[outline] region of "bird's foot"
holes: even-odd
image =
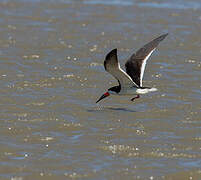
[[[131,101],[135,101],[133,100],[140,98],[140,95],[137,95],[137,96],[131,99]]]

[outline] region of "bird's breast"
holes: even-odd
[[[129,88],[122,88],[121,91],[117,94],[122,95],[133,95],[137,94],[137,88],[135,87],[131,87]]]
[[[141,95],[139,94],[145,94],[151,92],[157,91],[157,89],[155,88],[140,88],[134,87],[131,87],[127,88],[122,88],[120,92],[117,94],[122,95],[139,95],[137,94]]]

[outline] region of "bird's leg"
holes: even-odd
[[[138,98],[140,98],[140,95],[137,95],[137,96],[131,99],[131,101],[133,101]]]

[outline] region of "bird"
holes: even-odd
[[[143,87],[142,84],[145,68],[147,61],[149,58],[161,41],[165,39],[168,34],[169,33],[166,33],[154,39],[148,43],[146,44],[130,57],[125,64],[125,68],[126,72],[121,68],[119,62],[118,63],[117,49],[114,49],[109,52],[106,56],[104,62],[104,66],[105,70],[113,76],[118,82],[118,86],[115,86],[108,89],[96,102],[97,103],[103,99],[111,95],[136,95],[130,100],[133,101],[139,98],[141,94],[145,94],[151,92],[157,91],[157,89],[155,88],[147,87]]]

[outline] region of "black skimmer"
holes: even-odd
[[[126,72],[122,70],[118,61],[117,54],[117,49],[114,49],[106,55],[106,57],[104,63],[105,70],[118,80],[119,85],[109,88],[107,92],[102,95],[97,101],[96,103],[112,94],[117,95],[138,95],[130,100],[134,102],[134,99],[140,98],[140,94],[145,94],[149,92],[157,91],[157,89],[156,88],[144,87],[142,85],[142,81],[146,64],[146,63],[148,59],[161,41],[168,35],[168,33],[162,35],[148,43],[141,48],[129,58],[125,64]]]

